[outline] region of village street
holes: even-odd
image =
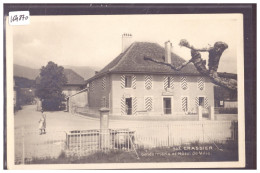
[[[72,114],[67,112],[61,111],[57,111],[55,112],[45,112],[47,121],[47,126],[46,128],[47,132],[50,131],[65,131],[67,132],[71,130],[82,130],[95,129],[99,129],[100,123],[99,119],[97,118],[93,118],[77,114]],[[23,127],[26,132],[32,131],[38,131],[38,126],[39,126],[38,122],[41,117],[41,112],[37,111],[36,110],[36,105],[30,105],[28,106],[24,106],[23,109],[15,113],[14,120],[14,124],[15,130],[21,130]],[[133,126],[138,126],[148,124],[150,123],[145,121],[141,121],[117,120],[110,120],[109,125],[110,128],[125,128]],[[126,127],[126,123],[127,121],[127,125]]]
[[[27,106],[23,106],[22,110],[17,111],[14,116],[15,138],[15,152],[16,160],[21,160],[23,153],[26,158],[37,157],[44,157],[48,156],[53,157],[57,157],[64,148],[64,142],[66,138],[66,133],[72,130],[84,130],[99,129],[100,123],[99,118],[92,118],[81,115],[75,114],[71,114],[67,112],[62,111],[50,112],[45,112],[47,121],[46,130],[46,134],[42,135],[39,134],[38,123],[41,117],[41,112],[36,111],[36,105],[29,105]],[[119,121],[111,120],[110,123],[110,128],[127,128],[123,121]],[[129,126],[131,124],[136,125],[136,122],[127,122]]]

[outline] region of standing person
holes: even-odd
[[[39,121],[39,125],[40,135],[45,134],[46,133],[45,128],[46,130],[46,115],[45,115],[43,110],[40,112],[42,112],[42,116]]]

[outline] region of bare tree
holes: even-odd
[[[205,76],[208,76],[214,84],[233,90],[237,90],[237,79],[236,75],[234,75],[226,73],[221,73],[217,72],[220,59],[222,54],[228,47],[227,43],[221,42],[216,42],[213,47],[198,49],[191,45],[190,45],[188,41],[184,39],[180,41],[179,45],[187,48],[191,49],[191,59],[188,61],[177,67],[176,67],[171,64],[166,63],[155,60],[148,57],[144,57],[145,60],[149,60],[150,61],[168,66],[175,70],[179,71],[180,70],[184,67],[190,63],[193,63],[196,68],[200,73],[201,74]],[[208,66],[208,70],[206,67],[206,60],[201,59],[201,53],[199,52],[207,52],[209,53]]]

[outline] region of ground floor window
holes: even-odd
[[[199,97],[199,106],[200,106],[204,107],[205,103],[205,101],[204,97]]]
[[[127,115],[132,115],[132,98],[126,98],[125,101],[125,108],[126,110],[125,111]]]
[[[171,114],[172,112],[171,102],[171,98],[163,98],[163,102],[164,114]]]

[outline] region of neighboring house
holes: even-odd
[[[64,73],[67,79],[68,80],[66,86],[65,84],[63,88],[63,92],[66,96],[70,96],[75,94],[82,89],[82,87],[84,83],[84,78],[82,77],[78,74],[72,70],[70,69],[64,69]]]
[[[180,71],[176,71],[167,66],[144,60],[144,57],[148,57],[159,61],[171,63],[176,67],[186,61],[171,51],[171,44],[169,41],[165,43],[165,49],[158,44],[145,42],[131,42],[131,34],[123,34],[122,39],[122,53],[101,70],[93,77],[87,80],[88,94],[88,104],[89,108],[97,112],[102,107],[109,107],[111,115],[135,115],[139,114],[154,115],[167,115],[182,114],[190,112],[196,112],[198,105],[200,105],[206,108],[214,105],[214,96],[213,85],[208,77],[202,76],[196,69],[193,64],[189,64]]]
[[[214,93],[215,103],[215,107],[219,107],[232,108],[236,108],[238,107],[237,102],[237,91],[231,91],[222,87],[216,86],[214,86]]]
[[[67,96],[70,96],[76,93],[81,90],[84,83],[84,78],[82,77],[78,74],[72,70],[70,69],[64,69],[64,73],[67,79],[67,83],[63,86],[63,92],[67,98]],[[40,82],[40,77],[39,75],[36,79],[36,84],[39,84]]]

